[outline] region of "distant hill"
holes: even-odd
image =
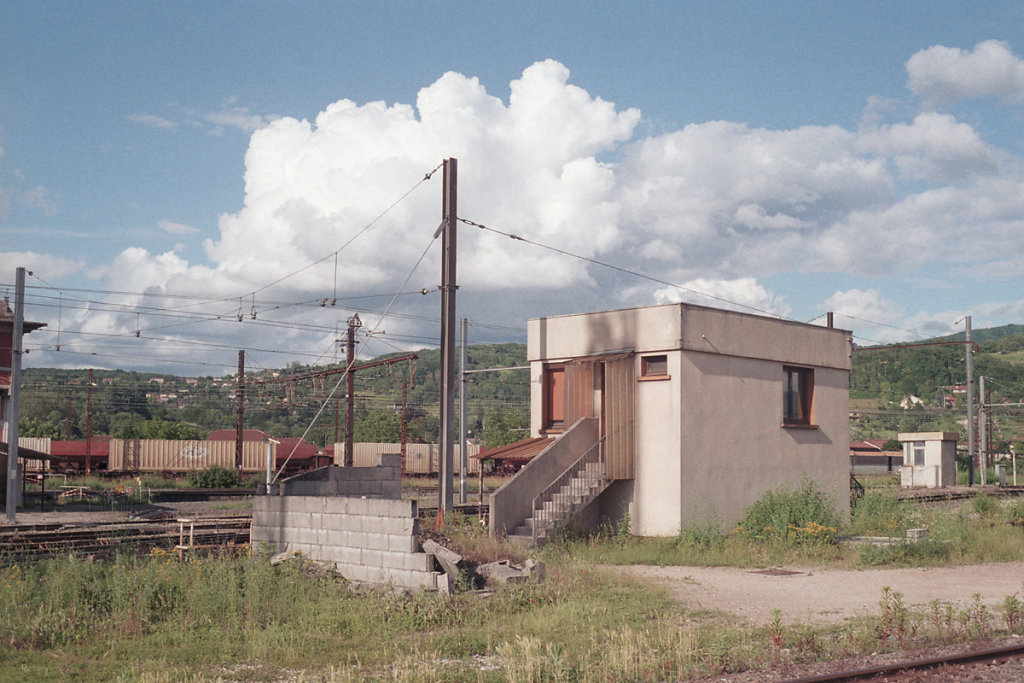
[[[93,370],[91,433],[115,435],[142,428],[145,422],[166,421],[187,424],[203,436],[214,429],[234,428],[236,416],[236,377],[179,377],[167,374],[114,370]],[[342,373],[290,381],[286,378],[334,369],[344,366],[307,366],[294,363],[287,368],[246,372],[245,426],[285,437],[301,436],[333,391],[333,397],[306,438],[320,444],[334,442],[336,420],[343,434],[345,386]],[[410,411],[410,440],[436,440],[440,385],[440,357],[438,349],[419,350],[417,360],[356,372],[356,436],[364,441],[397,434],[404,382]],[[63,438],[83,439],[87,429],[88,370],[80,369],[27,368],[23,373],[24,387],[21,402],[21,435]],[[467,386],[467,425],[472,433],[483,433],[490,415],[500,415],[506,424],[519,424],[528,420],[529,380],[526,370],[473,374]],[[478,344],[467,348],[468,369],[500,368],[525,365],[525,344]],[[397,353],[379,359],[402,355]]]
[[[966,384],[966,355],[964,346],[957,344],[946,346],[907,346],[903,348],[873,350],[873,347],[860,347],[854,351],[851,379],[851,403],[858,415],[851,426],[851,433],[854,438],[888,437],[900,431],[965,431],[965,393],[952,387]],[[972,331],[972,340],[979,344],[973,359],[976,390],[980,376],[986,378],[987,402],[995,404],[1024,402],[1024,325],[1006,325]],[[1024,421],[1017,407],[1009,406],[992,410],[993,441],[1013,441],[1024,439]],[[958,334],[915,342],[919,344],[963,341],[965,334]],[[909,396],[916,396],[924,402],[921,406],[909,410],[899,405]]]

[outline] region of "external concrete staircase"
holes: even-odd
[[[605,465],[603,459],[603,442],[599,442],[588,452],[544,489],[534,500],[531,515],[508,536],[509,540],[532,546],[542,545],[555,528],[566,526],[574,517],[591,503],[611,484],[605,477]]]
[[[490,495],[490,535],[498,537],[509,537],[529,545],[546,540],[556,526],[566,524],[607,488],[604,453],[604,440],[601,436],[599,419],[593,418],[580,418],[518,472],[519,473]]]

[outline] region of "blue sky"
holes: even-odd
[[[650,276],[637,278],[464,226],[460,226],[460,314],[472,319],[471,341],[522,340],[526,317],[683,300],[812,321],[829,309],[864,343],[906,340],[959,331],[967,314],[977,327],[1024,322],[1024,149],[1024,9],[1017,3],[654,2],[638,3],[59,2],[7,0],[0,8],[0,289],[13,284],[16,265],[30,268],[28,315],[49,325],[29,338],[32,365],[105,365],[201,374],[231,372],[233,348],[247,348],[265,367],[330,359],[335,328],[357,309],[367,324],[365,355],[416,346],[437,338],[437,294],[399,296],[383,319],[392,294],[437,287],[439,246],[429,242],[440,213],[441,174],[419,181],[447,155],[460,158],[460,217]]]

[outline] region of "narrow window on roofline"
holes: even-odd
[[[783,425],[813,425],[813,404],[814,382],[813,369],[790,366],[783,366],[783,376],[784,380],[783,393]]]

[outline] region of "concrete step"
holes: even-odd
[[[513,534],[506,537],[508,541],[514,543],[528,547],[535,547],[532,535],[525,535]],[[540,546],[540,543],[536,544]]]
[[[516,527],[513,532],[514,535],[523,535],[532,537],[533,525],[533,520],[529,519],[522,525]]]

